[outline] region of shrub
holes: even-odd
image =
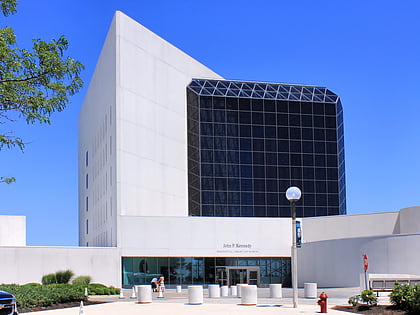
[[[350,304],[354,306],[354,307],[357,306],[357,305],[360,300],[360,295],[356,295],[351,297],[350,297],[348,301],[348,304]]]
[[[76,277],[76,278],[72,280],[72,284],[79,285],[88,285],[91,281],[91,277],[89,276],[80,276]]]
[[[41,281],[43,285],[54,284],[52,283],[57,283],[56,276],[55,274],[48,274],[43,276]]]
[[[59,271],[55,273],[56,278],[57,282],[58,283],[65,284],[69,283],[70,279],[74,276],[74,273],[70,270],[67,270],[63,271]]]
[[[420,313],[420,285],[403,285],[396,283],[392,292],[390,296],[391,303],[395,305],[396,307],[405,311],[412,314],[416,314]]]
[[[367,304],[370,305],[376,305],[377,303],[377,297],[373,291],[368,289],[367,289],[363,291],[362,291],[360,296],[362,301]]]

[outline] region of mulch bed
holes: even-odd
[[[80,306],[80,302],[67,302],[69,303],[54,304],[50,306],[46,307],[38,307],[27,309],[19,309],[19,313],[25,313],[41,311],[47,310],[60,309],[74,307],[78,307]],[[82,303],[86,306],[86,305],[90,305],[106,303],[107,302],[99,301],[86,301]]]
[[[395,306],[383,305],[371,306],[361,305],[353,307],[354,306],[342,305],[338,305],[334,307],[331,309],[342,311],[362,314],[371,315],[403,315],[407,314],[404,311],[396,309]]]

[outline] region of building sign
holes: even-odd
[[[254,248],[253,244],[249,243],[228,242],[227,242],[224,242],[221,247],[217,252],[220,253],[258,253],[259,251]]]

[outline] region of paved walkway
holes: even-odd
[[[282,314],[286,315],[293,314],[319,314],[320,307],[316,304],[317,299],[307,299],[303,298],[303,289],[299,289],[299,308],[292,308],[292,290],[288,288],[283,288],[283,298],[269,298],[269,289],[265,288],[258,288],[258,304],[255,306],[248,306],[240,305],[242,299],[234,297],[208,298],[207,290],[204,290],[204,303],[201,305],[188,305],[188,291],[184,288],[181,293],[176,293],[174,289],[170,289],[165,292],[164,298],[157,299],[157,293],[153,293],[153,302],[149,304],[139,304],[136,299],[131,299],[131,290],[124,290],[125,299],[121,299],[117,296],[90,296],[88,300],[107,301],[111,303],[108,303],[84,306],[84,315],[92,315],[96,314],[111,315],[133,315],[137,314],[148,315],[187,315],[214,314],[221,315]],[[318,289],[318,295],[324,290],[329,296],[329,306],[328,313],[337,315],[352,314],[330,309],[331,306],[338,305],[347,305],[348,298],[359,293],[359,288],[332,288],[328,289]],[[73,308],[35,312],[34,313],[42,315],[78,315],[81,309],[77,307]],[[387,303],[387,298],[381,298],[383,303]]]

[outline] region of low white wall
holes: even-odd
[[[11,283],[20,284],[35,282],[40,283],[43,275],[69,269],[75,273],[75,276],[84,275],[88,275],[92,277],[92,282],[121,287],[121,260],[119,254],[119,250],[115,248],[60,247],[0,247],[0,283],[11,284]]]
[[[399,213],[398,211],[395,212],[388,212],[350,215],[330,216],[306,218],[301,219],[302,223],[302,242],[312,242],[345,238],[366,237],[399,233],[399,225],[398,221]]]
[[[321,241],[303,244],[298,253],[299,286],[303,286],[303,282],[317,282],[319,287],[350,287],[359,286],[360,282],[360,273],[363,273],[363,263],[362,254],[367,253],[369,260],[369,272],[374,273],[395,273],[420,274],[420,266],[417,261],[420,261],[420,234],[401,234],[397,235],[391,235],[360,238],[353,238]]]
[[[26,246],[26,216],[6,216],[0,215],[0,246]]]
[[[290,257],[291,243],[291,218],[240,218],[218,217],[138,217],[120,216],[120,223],[121,237],[120,242],[123,256],[139,255],[152,256],[182,256],[186,257],[203,256],[213,257],[222,256],[253,257]]]

